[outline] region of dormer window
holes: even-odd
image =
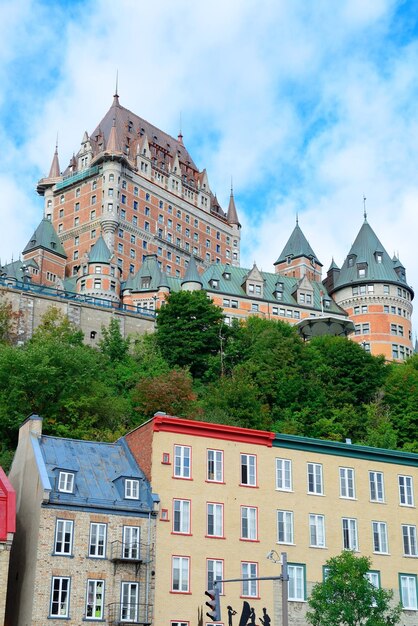
[[[151,278],[147,276],[148,277],[143,277],[141,280],[141,286],[143,289],[147,289],[151,287],[150,286]]]
[[[288,255],[286,258],[286,263],[289,264],[291,263],[292,259],[292,255]]]
[[[224,272],[223,276],[225,280],[229,280],[231,279],[231,275],[230,272]]]
[[[212,289],[219,289],[219,280],[217,279],[213,279],[210,281]]]
[[[375,252],[375,259],[377,263],[381,264],[383,261],[383,256],[382,252]]]
[[[356,255],[352,255],[348,257],[347,262],[348,267],[352,267],[354,266],[355,256]]]
[[[70,472],[60,471],[58,481],[58,491],[65,493],[74,493],[74,473]]]
[[[128,499],[134,499],[138,500],[139,498],[139,480],[135,479],[126,479],[125,482],[125,498]]]

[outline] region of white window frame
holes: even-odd
[[[175,445],[174,448],[174,477],[179,478],[187,479],[191,479],[191,446]]]
[[[241,539],[255,541],[258,539],[257,525],[258,511],[256,507],[245,506],[241,506]]]
[[[207,562],[207,589],[213,589],[213,582],[221,580],[224,578],[223,571],[224,565],[224,561],[220,559],[214,559],[208,558],[206,562]],[[218,583],[217,586],[221,595],[223,594],[223,583]]]
[[[300,564],[288,564],[288,574],[289,578],[288,585],[288,600],[291,601],[303,602],[306,600],[305,585],[305,567]]]
[[[137,479],[125,479],[125,499],[133,499],[138,500],[139,498],[139,480]]]
[[[340,489],[340,497],[348,499],[355,499],[355,474],[353,468],[343,467],[339,467]]]
[[[241,478],[240,485],[255,487],[257,484],[257,478],[256,455],[244,453],[240,454],[240,480]]]
[[[242,597],[258,598],[258,580],[249,580],[258,577],[258,563],[254,562],[241,562],[241,578],[245,580],[242,581]]]
[[[207,481],[211,482],[222,483],[224,482],[223,473],[223,450],[209,449],[207,451]]]
[[[122,555],[124,559],[140,560],[140,526],[123,526],[123,553]]]
[[[191,501],[183,499],[173,499],[173,526],[172,531],[176,534],[190,534],[191,530]]]
[[[121,584],[120,607],[120,618],[121,622],[132,623],[137,623],[138,618],[139,598],[139,582],[123,581]]]
[[[172,587],[171,591],[177,593],[188,593],[190,586],[189,578],[190,574],[190,557],[182,556],[172,556]]]
[[[323,469],[322,464],[311,462],[307,462],[307,490],[308,494],[319,495],[324,495],[323,474]]]
[[[60,471],[58,479],[58,491],[65,493],[74,493],[74,479],[75,477],[73,472]]]
[[[384,477],[383,472],[375,471],[369,471],[370,502],[385,503]]]
[[[277,510],[277,543],[282,544],[294,544],[294,517],[292,511],[282,510]]]
[[[407,610],[418,610],[417,585],[417,576],[414,574],[399,574],[400,591],[400,595],[403,608]]]
[[[223,537],[223,521],[224,505],[221,503],[207,502],[207,537]],[[211,530],[214,532],[209,532]]]
[[[69,617],[69,603],[70,599],[71,577],[53,576],[51,582],[50,617]]]
[[[107,526],[105,523],[91,522],[90,527],[89,543],[88,556],[94,558],[106,558],[106,548]]]
[[[373,552],[381,554],[388,554],[388,542],[387,523],[380,521],[373,521],[372,524],[373,546]]]
[[[289,459],[280,458],[276,458],[276,489],[282,491],[292,491],[292,461]]]
[[[412,476],[406,475],[398,475],[399,496],[400,506],[414,506],[414,499],[413,480]]]
[[[405,556],[417,557],[418,555],[417,538],[416,525],[405,524],[401,526],[402,534],[403,547]]]
[[[343,549],[346,550],[358,551],[358,540],[357,523],[357,519],[353,518],[349,518],[343,517],[342,520]]]
[[[104,615],[104,605],[105,583],[104,579],[87,579],[86,596],[85,619],[88,620],[94,620],[103,619]]]
[[[74,524],[73,520],[56,519],[55,535],[54,544],[54,555],[72,555],[73,537],[73,530]],[[57,548],[58,544],[61,544],[61,549]],[[66,546],[68,546],[66,550]]]
[[[322,548],[326,548],[325,523],[325,516],[322,514],[309,514],[309,527],[310,547]]]

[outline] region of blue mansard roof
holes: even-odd
[[[111,513],[127,512],[131,515],[138,515],[152,511],[153,499],[149,482],[135,460],[126,443],[123,439],[113,443],[94,442],[48,436],[43,435],[32,439],[40,474],[48,477],[49,504],[81,508],[105,509]],[[60,472],[74,474],[74,488],[72,493],[66,493],[59,489],[59,480]],[[125,479],[139,480],[139,499],[125,499]]]

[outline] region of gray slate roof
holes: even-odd
[[[64,258],[68,258],[59,238],[50,220],[43,218],[23,251],[23,254],[34,250],[38,248],[42,248],[50,251]]]
[[[396,273],[395,268],[400,268],[404,269],[398,258],[391,259],[384,247],[369,224],[366,218],[341,268],[340,273],[336,280],[333,291],[352,284],[367,283],[371,281],[388,282],[395,283],[407,287],[406,279],[404,280]],[[358,276],[358,264],[366,264],[366,274],[363,278]],[[381,258],[381,262],[378,262],[378,257],[377,252]]]
[[[109,263],[112,255],[109,249],[101,234],[91,249],[88,257],[90,263]]]
[[[322,265],[310,245],[297,222],[296,225],[286,244],[274,265],[285,262],[288,256],[294,258],[305,257],[310,259],[313,258],[317,264]]]

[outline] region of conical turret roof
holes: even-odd
[[[196,265],[195,257],[192,255],[189,262],[185,275],[181,282],[181,286],[187,283],[197,283],[203,286],[203,283],[197,268],[197,263]]]
[[[241,226],[238,217],[234,199],[233,191],[231,188],[231,192],[227,214],[227,220],[229,224]]]
[[[318,264],[322,266],[316,255],[299,226],[298,221],[295,227],[282,251],[274,265],[285,262],[288,257],[296,258],[303,257],[314,260]]]
[[[38,248],[42,248],[52,252],[65,258],[67,257],[66,253],[50,220],[43,218],[23,251],[23,255]]]
[[[56,144],[56,146],[52,161],[48,178],[56,178],[60,177],[60,168],[58,154],[58,144]]]
[[[112,254],[109,249],[101,234],[91,249],[88,257],[90,263],[109,263],[112,257]]]
[[[395,270],[396,262],[389,255],[373,230],[365,217],[364,221],[356,238],[343,264],[339,275],[334,286],[333,291],[347,285],[351,284],[366,283],[372,280],[386,282],[399,283],[406,286],[406,280],[402,280],[401,276]],[[364,275],[359,273],[359,269],[364,270]]]

